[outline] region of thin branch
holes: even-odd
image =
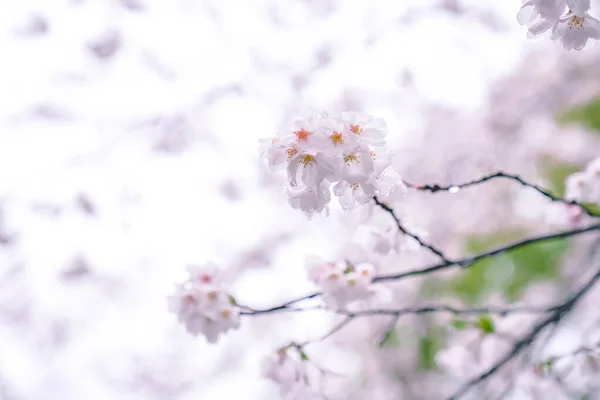
[[[257,315],[270,313],[283,312],[288,312],[301,311],[304,309],[295,308],[291,306],[297,303],[307,300],[315,298],[322,294],[318,292],[316,292],[311,294],[303,296],[287,302],[278,306],[273,307],[265,309],[256,309],[246,306],[241,307],[249,311],[239,313],[242,315]]]
[[[600,277],[600,269],[574,296],[573,296],[555,309],[555,311],[548,317],[544,319],[534,326],[528,334],[515,343],[511,351],[497,361],[494,365],[478,376],[470,380],[447,400],[456,400],[460,398],[470,391],[473,387],[486,380],[518,355],[533,342],[544,329],[550,325],[558,323],[579,301],[595,284]]]
[[[554,195],[547,190],[533,184],[527,182],[519,176],[499,171],[495,173],[487,175],[478,179],[464,183],[444,186],[436,184],[417,185],[406,182],[404,182],[407,186],[419,190],[434,193],[442,191],[453,191],[481,184],[494,179],[508,179],[518,183],[523,186],[531,188],[550,200],[554,202],[560,202],[569,205],[573,205],[578,207],[584,211],[588,215],[592,217],[600,217],[600,215],[595,213],[584,205],[576,201],[571,201]]]
[[[476,261],[519,248],[530,244],[542,242],[549,240],[570,237],[589,232],[600,230],[600,224],[595,224],[590,226],[566,231],[529,238],[519,241],[488,251],[469,257],[463,259],[441,263],[426,268],[409,271],[397,274],[379,276],[374,278],[374,282],[378,282],[392,280],[397,280],[412,276],[425,275],[440,270],[446,269],[457,265],[464,268],[471,266]]]
[[[360,317],[378,315],[397,316],[397,317],[408,314],[423,314],[445,312],[457,315],[490,314],[494,314],[504,316],[515,313],[523,313],[540,314],[552,312],[562,306],[553,306],[545,308],[537,307],[482,307],[461,309],[443,305],[434,305],[432,306],[417,307],[398,309],[374,309],[362,311],[352,312],[340,310],[336,313],[354,317]]]
[[[426,243],[417,235],[410,232],[402,225],[400,220],[395,214],[393,209],[385,204],[379,201],[376,195],[373,199],[376,204],[391,215],[396,223],[399,230],[404,234],[412,238],[418,242],[420,246],[426,248],[439,257],[445,262],[450,262],[443,253],[443,252],[431,245]]]
[[[312,344],[320,342],[325,340],[341,330],[353,320],[353,317],[349,315],[340,322],[333,327],[329,332],[322,336],[316,339],[311,340],[298,344],[298,346],[302,348],[310,344]]]
[[[378,276],[374,278],[373,282],[381,282],[395,280],[400,280],[408,277],[424,275],[437,271],[447,269],[454,266],[460,266],[466,269],[476,261],[519,248],[529,244],[542,242],[554,239],[570,237],[593,231],[600,231],[600,224],[595,224],[584,228],[581,228],[550,234],[529,238],[519,241],[485,252],[469,257],[452,261],[445,261],[439,264],[433,265],[425,268],[413,270],[396,274]],[[291,306],[303,301],[319,297],[321,293],[315,292],[310,294],[291,300],[283,304],[269,308],[263,309],[254,309],[246,306],[242,307],[249,311],[242,312],[243,315],[256,315],[280,312],[294,312],[303,310]]]

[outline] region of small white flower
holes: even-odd
[[[600,177],[587,171],[579,172],[570,175],[565,181],[565,198],[568,200],[573,200],[586,203],[595,203],[600,202]]]
[[[376,189],[377,195],[382,199],[385,197],[390,197],[396,200],[402,197],[405,193],[407,188],[398,172],[390,165],[388,165],[379,172],[376,170],[372,180],[371,180]]]
[[[363,205],[369,203],[375,194],[375,185],[366,182],[356,183],[350,183],[346,180],[342,180],[333,187],[333,192],[339,199],[340,204],[344,210],[349,210],[354,209],[358,204]]]
[[[356,151],[359,146],[359,137],[352,132],[347,124],[344,123],[340,118],[329,117],[322,120],[319,124],[318,130],[322,143],[320,150],[325,154],[331,157],[340,156],[345,153],[351,153]]]
[[[325,178],[332,182],[339,180],[341,174],[340,165],[336,160],[326,156],[322,153],[300,153],[290,160],[288,166],[288,175],[291,186],[298,186],[298,180],[305,185],[312,188],[319,186]]]
[[[561,17],[553,27],[551,38],[560,42],[566,50],[580,50],[584,48],[589,39],[600,39],[600,21],[592,17],[586,12],[577,12],[571,9],[565,16]],[[584,9],[583,7],[579,7],[578,10]]]
[[[588,12],[590,10],[591,6],[591,1],[589,0],[566,0],[566,3],[568,7],[573,13],[577,15],[581,15]]]
[[[264,357],[261,362],[261,375],[265,378],[270,380],[278,384],[282,396],[286,395],[293,389],[297,382],[301,382],[304,374],[301,361],[293,359],[284,352],[277,352],[276,354],[272,354]]]
[[[284,143],[280,138],[274,137],[276,138],[260,139],[260,147],[261,157],[266,160],[270,169],[274,171],[284,169],[291,158],[295,156],[298,152],[298,148],[294,143],[288,144]]]
[[[544,220],[550,225],[560,227],[569,226],[574,227],[579,225],[584,216],[583,210],[575,205],[570,205],[559,202],[555,202],[547,205],[544,210]]]
[[[280,350],[275,354],[265,356],[261,362],[261,375],[265,378],[270,380],[278,385],[280,395],[283,400],[325,400],[324,395],[315,389],[311,383],[312,379],[309,378],[306,361],[290,357],[286,350]]]
[[[196,265],[190,265],[185,268],[188,272],[190,281],[197,281],[206,284],[216,284],[221,283],[221,278],[219,274],[219,268],[216,264],[212,263],[208,263],[202,266]]]
[[[545,32],[553,26],[564,13],[567,5],[566,0],[523,0],[523,5],[517,15],[517,19],[521,25],[527,25],[529,32],[534,35],[538,35]]]
[[[293,187],[291,186],[286,189],[289,197],[289,202],[292,208],[301,210],[310,215],[321,212],[326,209],[327,205],[330,201],[331,195],[329,188],[325,184],[321,184],[315,188],[305,186],[299,187]]]
[[[316,257],[309,257],[306,261],[307,272],[309,277],[323,293],[323,299],[328,306],[337,309],[345,308],[349,304],[361,300],[368,300],[379,293],[372,288],[372,282],[375,275],[375,269],[373,265],[369,263],[360,263],[356,265],[351,264],[345,261],[341,261],[337,263],[328,263]]]
[[[236,329],[240,327],[239,309],[233,302],[231,297],[222,289],[220,280],[217,276],[217,266],[210,264],[205,267],[187,267],[191,277],[182,284],[177,285],[174,295],[168,297],[169,310],[177,315],[179,322],[183,324],[188,332],[195,336],[203,334],[210,343],[216,343],[221,335],[231,329]]]
[[[380,118],[375,118],[369,115],[358,112],[342,112],[342,119],[348,126],[351,131],[360,137],[360,141],[370,145],[381,146],[385,145],[385,136],[387,135],[388,129],[384,120]]]
[[[374,165],[372,157],[368,149],[363,147],[351,153],[345,153],[343,156],[343,164],[341,177],[346,180],[353,183],[362,182],[367,182],[374,171]]]
[[[523,5],[517,15],[518,22],[522,25],[527,25],[529,33],[533,35],[538,35],[547,31],[555,25],[560,17],[564,14],[566,6],[566,0],[523,0]]]
[[[320,147],[320,140],[317,132],[317,123],[319,120],[318,116],[311,116],[311,117],[299,120],[296,120],[288,124],[277,132],[277,137],[286,145],[295,145],[299,151],[309,151]]]

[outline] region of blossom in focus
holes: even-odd
[[[177,315],[179,321],[189,333],[196,336],[202,333],[210,343],[216,343],[221,335],[231,329],[236,329],[240,327],[239,310],[232,298],[222,287],[222,282],[218,274],[217,266],[210,264],[204,267],[188,267],[189,278],[181,284],[177,285],[175,293],[168,298],[169,310]]]
[[[260,150],[262,158],[266,160],[270,169],[275,171],[286,169],[288,177],[288,199],[293,208],[301,210],[309,216],[327,210],[331,198],[331,187],[343,208],[347,210],[369,203],[374,195],[388,196],[402,186],[402,180],[391,166],[391,158],[385,146],[385,137],[387,133],[387,125],[383,120],[359,112],[345,112],[338,116],[331,116],[324,113],[294,121],[278,131],[276,137],[260,140]]]

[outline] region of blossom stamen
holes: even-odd
[[[316,160],[314,156],[307,154],[300,156],[300,163],[304,165],[305,169],[308,166],[313,167]]]
[[[294,132],[294,133],[296,136],[296,141],[299,142],[303,141],[307,141],[308,137],[309,136],[313,133],[309,131],[308,131],[303,128],[299,130]]]
[[[361,135],[362,131],[362,127],[360,125],[356,124],[351,124],[350,126],[350,130],[354,133],[358,135]]]
[[[344,143],[342,134],[340,132],[334,131],[329,137],[329,138],[334,145],[342,144]]]

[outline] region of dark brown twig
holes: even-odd
[[[527,182],[519,176],[500,171],[498,172],[487,175],[475,180],[463,183],[444,186],[437,184],[416,185],[406,182],[404,182],[408,187],[422,191],[427,191],[433,193],[443,191],[448,192],[478,185],[494,179],[507,179],[516,182],[525,187],[533,189],[545,197],[554,202],[560,202],[569,205],[573,205],[578,207],[588,215],[592,217],[600,217],[600,215],[597,214],[584,205],[576,201],[571,201],[554,195],[549,191],[538,186]]]

